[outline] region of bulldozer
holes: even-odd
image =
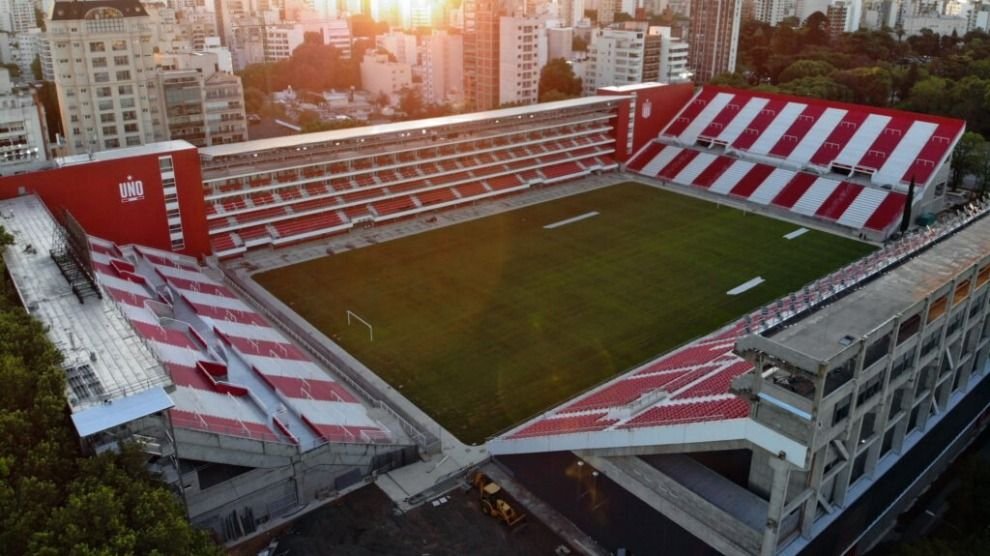
[[[504,522],[507,526],[511,527],[519,523],[525,518],[525,514],[518,512],[512,505],[501,487],[485,474],[477,471],[472,478],[472,486],[479,491],[481,509],[485,513]]]

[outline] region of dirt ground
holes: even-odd
[[[483,556],[520,555],[554,555],[554,550],[564,542],[543,524],[530,517],[511,529],[480,511],[476,491],[463,492],[459,489],[447,494],[447,502],[434,506],[429,502],[406,514],[395,515],[392,504],[385,494],[374,485],[369,485],[323,508],[301,518],[280,536],[276,553],[280,556],[357,556],[376,555],[419,556],[470,555]]]

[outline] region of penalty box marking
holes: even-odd
[[[727,291],[726,294],[732,296],[738,295],[747,291],[761,284],[765,281],[763,277],[758,276],[734,288]]]
[[[583,220],[596,216],[600,213],[596,211],[592,211],[587,213],[563,220],[550,224],[544,226],[544,229],[553,229]]]

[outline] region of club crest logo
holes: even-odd
[[[127,176],[126,180],[118,184],[119,192],[122,203],[130,203],[144,199],[144,195],[143,182],[140,180],[136,180],[131,176]]]

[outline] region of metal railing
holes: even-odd
[[[910,233],[872,253],[806,285],[798,291],[764,306],[742,318],[744,334],[760,334],[855,287],[891,268],[901,264],[910,258],[990,212],[990,197],[985,197],[969,204],[964,209],[937,225]]]

